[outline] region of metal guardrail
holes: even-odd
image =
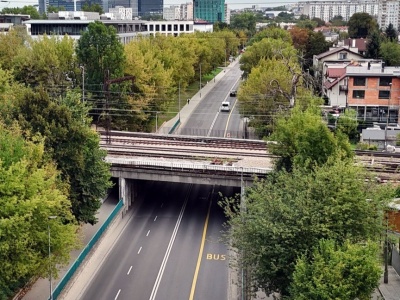
[[[263,168],[241,167],[221,165],[215,165],[200,163],[180,163],[168,161],[141,160],[137,159],[125,159],[109,157],[106,157],[106,161],[109,163],[114,164],[124,165],[132,167],[145,168],[152,168],[174,170],[194,170],[206,172],[209,171],[217,171],[229,173],[234,174],[266,174],[274,170],[271,168]]]
[[[91,239],[85,247],[60,281],[53,291],[52,299],[56,300],[61,293],[64,288],[75,273],[93,247],[113,220],[122,207],[123,206],[123,202],[121,199],[106,220]]]

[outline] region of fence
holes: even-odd
[[[83,261],[107,228],[120,210],[123,205],[123,201],[120,200],[109,216],[104,223],[98,230],[85,247],[71,266],[64,276],[60,281],[56,287],[53,292],[53,299],[56,300],[61,293],[63,289],[72,277]]]

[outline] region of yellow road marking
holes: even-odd
[[[206,218],[203,230],[202,239],[199,254],[193,279],[192,284],[189,300],[193,300],[198,276],[200,266],[202,258],[204,248],[205,240],[208,224],[209,217],[210,213],[211,205],[212,201],[210,201]]]

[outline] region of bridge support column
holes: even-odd
[[[129,189],[130,181],[131,180],[127,180],[124,178],[119,177],[119,199],[122,199],[123,203],[122,212],[125,213],[127,212],[129,206],[128,202],[130,197],[129,198],[129,193],[130,187]]]

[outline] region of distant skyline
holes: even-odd
[[[297,1],[290,1],[268,0],[248,0],[250,1],[242,0],[225,0],[225,1],[231,9],[235,9],[248,8],[254,6],[252,5],[257,5],[263,7],[274,7],[289,4],[297,3]],[[11,0],[3,2],[5,0],[1,0],[0,5],[0,10],[6,7],[22,7],[28,5],[37,5],[39,1],[31,0]],[[164,6],[167,6],[187,3],[188,2],[193,2],[189,0],[164,0]]]

